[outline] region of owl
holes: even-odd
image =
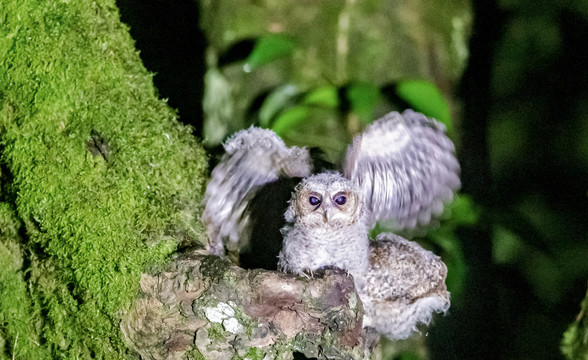
[[[283,271],[300,274],[334,266],[347,270],[352,275],[365,312],[363,325],[393,340],[407,338],[416,330],[418,324],[428,324],[434,312],[445,312],[449,307],[449,296],[445,284],[447,268],[440,258],[416,243],[390,233],[381,234],[374,240],[369,240],[365,212],[358,189],[354,183],[335,172],[325,172],[305,178],[296,188],[285,214],[286,225],[281,229],[284,237],[283,247],[279,254],[278,268]]]
[[[283,271],[293,273],[302,274],[323,268],[335,266],[346,270],[353,276],[357,287],[366,278],[369,267],[369,247],[368,230],[365,219],[365,214],[357,188],[351,181],[342,177],[338,172],[324,172],[304,179],[297,185],[285,214],[286,225],[281,229],[283,236],[283,247],[279,254],[278,268]]]
[[[378,222],[393,224],[396,229],[411,229],[428,224],[442,212],[444,203],[450,200],[460,185],[458,163],[454,155],[454,147],[441,123],[411,110],[402,113],[392,112],[370,125],[352,140],[340,172],[315,168],[311,153],[305,148],[289,147],[272,131],[253,127],[236,133],[224,145],[226,152],[220,162],[214,169],[205,194],[203,218],[208,230],[208,252],[219,255],[240,253],[251,258],[265,258],[267,262],[262,267],[277,266],[280,271],[310,276],[317,270],[332,267],[344,269],[352,276],[364,307],[364,325],[391,339],[401,339],[410,336],[419,324],[428,324],[433,313],[446,311],[449,306],[449,294],[445,286],[446,268],[440,258],[414,243],[393,234],[381,234],[374,240],[369,239],[369,231]]]

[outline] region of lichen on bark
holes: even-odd
[[[255,357],[271,359],[290,359],[296,351],[308,357],[354,359],[368,358],[372,340],[362,327],[363,310],[351,277],[342,271],[327,270],[323,276],[316,276],[311,279],[271,271],[242,269],[219,257],[208,255],[202,251],[191,251],[178,256],[164,269],[152,275],[144,274],[141,280],[141,295],[133,311],[126,315],[121,325],[127,343],[145,359],[181,359],[201,356],[206,359],[237,359]]]

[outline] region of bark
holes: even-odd
[[[143,274],[141,281],[141,295],[136,303],[135,309],[124,317],[121,326],[126,344],[146,359],[237,359],[241,358],[258,359],[268,358],[293,359],[293,353],[298,352],[307,357],[347,359],[369,358],[370,337],[362,328],[363,309],[351,277],[341,270],[328,270],[321,274],[317,274],[311,279],[266,270],[245,270],[232,264],[228,260],[207,254],[201,250],[191,250],[177,257],[164,269],[154,274]]]

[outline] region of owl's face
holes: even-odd
[[[286,220],[290,222],[296,222],[306,227],[312,228],[349,226],[358,221],[362,221],[361,217],[362,211],[361,202],[355,185],[337,173],[322,173],[305,179],[298,185],[292,199],[288,210],[286,214]]]

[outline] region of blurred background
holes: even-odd
[[[220,0],[117,0],[122,19],[129,27],[146,67],[155,74],[154,81],[160,93],[204,142],[213,167],[222,151],[221,143],[229,134],[253,124],[274,129],[289,144],[321,148],[325,161],[338,162],[353,135],[375,119],[392,110],[411,108],[443,121],[455,143],[462,168],[462,191],[447,210],[440,226],[414,238],[443,257],[449,269],[448,286],[453,298],[449,315],[437,318],[433,326],[409,341],[385,344],[383,359],[564,359],[560,348],[564,332],[575,321],[588,286],[588,3],[584,0],[557,1],[541,0],[514,0],[474,2],[463,0],[340,0],[336,1]]]

